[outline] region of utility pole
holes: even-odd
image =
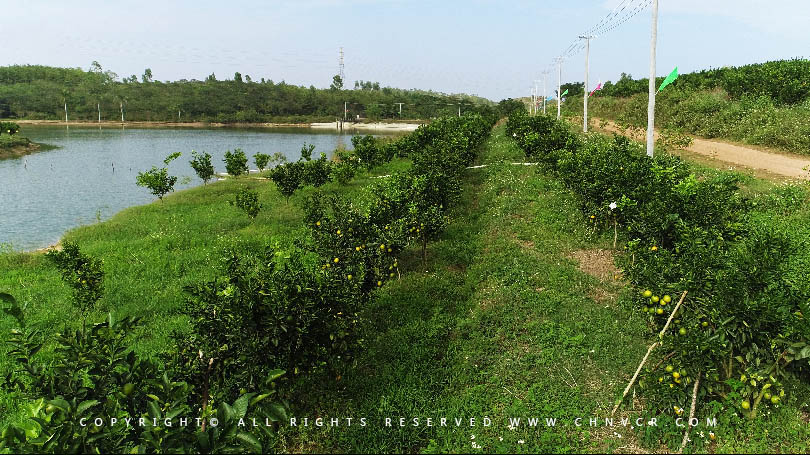
[[[536,106],[535,99],[535,89],[532,87],[530,87],[530,106],[529,113],[533,115],[535,113],[534,108],[535,104]]]
[[[344,123],[347,119],[347,102],[344,102],[344,119],[343,117]]]
[[[535,100],[534,104],[535,110],[535,114],[539,111],[539,107],[540,99],[538,84],[541,81],[538,79],[534,80],[535,86]]]
[[[98,113],[98,123],[101,123],[100,105],[100,103],[97,103]]]
[[[65,114],[65,123],[69,122],[68,121],[68,115],[67,106],[66,102],[64,106]]]
[[[393,104],[398,104],[399,106],[399,115],[401,118],[402,110],[402,105],[405,103],[395,103]]]
[[[588,133],[588,109],[589,87],[589,54],[590,40],[595,37],[591,35],[586,36],[579,36],[580,39],[584,39],[586,41],[585,54],[585,68],[584,91],[584,99],[583,122],[583,132]]]
[[[124,115],[123,106],[123,102],[121,102],[119,103],[121,115],[121,119],[122,125],[124,122]]]
[[[654,122],[655,100],[656,93],[655,89],[656,75],[656,56],[657,34],[658,10],[658,0],[653,0],[652,9],[651,43],[650,54],[650,67],[649,90],[647,138],[647,155],[653,158],[654,150]]]
[[[461,106],[459,103],[458,108],[458,116],[461,117]]]
[[[543,95],[543,113],[545,116],[546,112],[546,106],[547,96],[546,81],[548,70],[547,70],[543,72],[543,90],[544,88]]]
[[[558,74],[557,107],[557,118],[559,121],[561,114],[561,66],[563,61],[563,57],[557,57],[556,61],[558,65]]]
[[[344,62],[344,51],[342,46],[341,45],[339,52],[339,74],[341,81],[345,84]]]

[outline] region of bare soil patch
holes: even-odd
[[[621,273],[614,264],[614,256],[612,251],[604,249],[592,249],[588,250],[575,250],[568,256],[579,264],[579,268],[585,273],[599,279],[604,282],[610,282],[614,281],[614,277]]]

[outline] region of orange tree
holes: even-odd
[[[577,137],[561,122],[545,116],[530,117],[518,111],[507,122],[507,130],[529,158],[537,159],[579,196],[584,217],[601,230],[618,225],[627,242],[617,262],[638,293],[635,309],[649,319],[651,331],[657,334],[671,315],[674,320],[661,342],[664,359],[659,367],[648,370],[641,384],[650,391],[646,398],[659,409],[683,410],[671,403],[688,403],[694,382],[700,378],[699,396],[718,398],[752,418],[763,404],[776,405],[785,397],[785,382],[808,379],[810,372],[810,326],[807,321],[810,288],[798,284],[810,278],[799,252],[804,241],[791,229],[779,228],[778,216],[754,208],[754,202],[739,193],[739,179],[732,175],[697,178],[680,159],[664,155],[648,158],[641,149],[624,138]],[[675,298],[687,289],[690,295],[674,316]]]

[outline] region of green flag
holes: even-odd
[[[569,90],[567,89],[562,93],[561,97],[563,97],[568,94]]]
[[[675,69],[667,76],[658,89],[658,93],[659,92],[678,78],[678,69],[676,66]]]

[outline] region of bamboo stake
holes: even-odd
[[[649,347],[647,352],[638,367],[630,382],[625,389],[621,398],[616,404],[613,409],[611,415],[614,415],[620,405],[626,397],[636,380],[640,372],[652,351],[661,343],[657,341]],[[668,328],[674,316],[683,302],[688,291],[684,291],[677,305],[670,315],[664,327],[659,334],[659,339],[661,338]]]
[[[699,373],[696,378],[693,390],[692,399],[689,417],[689,421],[687,423],[687,428],[684,434],[681,446],[680,447],[679,453],[682,453],[689,439],[690,423],[694,416],[696,405],[697,394],[699,386],[700,381],[701,373]]]

